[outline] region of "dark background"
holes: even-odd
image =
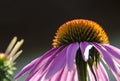
[[[46,51],[52,48],[52,46],[51,44],[54,37],[55,33],[59,26],[67,21],[74,19],[87,19],[95,21],[99,23],[105,30],[107,32],[112,45],[114,45],[118,47],[120,47],[120,21],[120,5],[118,1],[116,0],[0,0],[0,52],[4,52],[6,49],[9,43],[14,36],[18,36],[18,40],[23,39],[25,40],[24,45],[20,48],[24,51],[22,54],[16,61],[17,62],[16,66],[18,69],[19,70],[15,71],[15,74],[19,72],[22,67],[24,66],[32,60],[36,58],[42,54]],[[23,81],[22,78],[21,81]]]

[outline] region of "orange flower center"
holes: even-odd
[[[90,42],[95,42],[104,44],[108,44],[109,42],[107,34],[105,32],[100,25],[95,22],[88,20],[79,19],[75,20],[69,21],[62,25],[60,27],[57,31],[55,38],[53,40],[53,47],[57,47],[63,45],[69,44],[75,42],[81,42],[85,41]]]

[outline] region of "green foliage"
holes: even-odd
[[[16,68],[15,69],[14,64],[16,63],[10,62],[8,60],[6,61],[1,61],[0,64],[0,81],[11,81],[11,80],[13,73],[13,72]]]

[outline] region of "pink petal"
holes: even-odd
[[[86,61],[89,59],[89,50],[93,47],[90,43],[86,42],[82,42],[80,43],[80,47],[82,54],[82,56],[85,62]]]
[[[51,61],[53,61],[57,54],[58,55],[61,51],[62,50],[64,49],[64,46],[60,46],[57,50],[53,52],[53,53],[46,62],[45,64],[44,62],[45,65],[43,69],[44,70],[45,70],[47,66],[48,66]],[[46,56],[46,58],[47,58],[47,57]]]
[[[78,75],[77,68],[75,66],[76,69],[75,70],[74,81],[80,81],[78,79]]]
[[[74,72],[73,71],[69,71],[67,76],[67,80],[65,81],[74,81]]]
[[[37,81],[41,81],[41,79],[43,79],[43,81],[46,79],[44,78],[44,79],[42,78],[45,77],[46,74],[47,74],[49,66],[50,67],[52,63],[52,61],[48,66],[45,71],[41,70],[45,67],[42,67],[35,72],[36,73],[31,74],[27,77],[25,81],[35,81],[33,80]]]
[[[74,61],[76,56],[76,53],[79,47],[79,44],[77,43],[73,43],[69,45],[66,52],[67,57],[66,55],[67,59],[67,65],[69,70],[72,70],[73,68]]]
[[[103,57],[108,66],[115,72],[118,74],[119,74],[117,71],[117,69],[113,61],[112,57],[111,57],[109,52],[105,50],[105,48],[100,45],[96,43],[97,44],[93,44],[93,45],[100,53],[100,55],[101,53]]]
[[[100,78],[98,73],[96,67],[92,66],[94,67],[92,67],[96,77],[97,81],[99,81],[99,77]]]
[[[90,80],[91,81],[95,81],[95,79],[93,73],[91,71],[89,65],[88,68],[88,72]]]
[[[62,71],[58,71],[53,77],[52,76],[50,80],[53,81],[59,81],[61,79],[59,77],[62,75],[63,71],[61,70]]]
[[[54,54],[52,53],[58,49],[59,48],[54,48],[50,50],[40,57],[36,59],[24,67],[15,78],[16,79],[20,77],[28,71],[30,71],[30,75],[34,75],[36,72],[37,71],[41,68],[39,67],[42,67],[49,58],[51,55],[52,54]]]
[[[113,57],[120,65],[120,49],[117,48],[111,45],[103,44],[105,45],[101,45],[111,54],[109,55],[113,56]]]
[[[27,78],[26,81],[32,78],[30,78],[37,74],[39,72],[39,77],[45,74],[44,73],[46,72],[46,70],[50,68],[50,65],[52,62],[48,60],[53,59],[54,60],[53,55],[55,58],[56,54],[58,54],[58,52],[60,52],[61,51],[61,49],[64,49],[62,47],[57,48],[57,49],[50,53],[52,53],[52,55],[50,55],[49,57],[47,57],[39,61],[35,67],[32,69],[32,71],[30,71],[29,76]],[[47,65],[46,65],[47,64]],[[49,68],[48,68],[49,67]]]
[[[97,78],[98,81],[107,81],[105,80],[104,79],[104,78],[99,68],[99,66],[97,70],[95,67]]]
[[[68,67],[65,66],[65,67],[60,77],[59,76],[59,81],[66,81],[67,79],[68,71]]]
[[[103,80],[104,81],[109,81],[108,75],[104,67],[100,61],[100,65],[98,62],[98,73],[100,73]]]
[[[71,74],[67,76],[69,76],[68,79],[69,77],[68,81],[75,81],[74,78],[75,80],[74,76],[75,78],[76,69],[74,64],[74,69],[71,71],[69,71],[70,73]]]
[[[51,76],[51,81],[66,81],[68,73],[68,69],[65,65],[65,68],[64,68],[59,71],[52,77]]]
[[[47,61],[52,58],[51,57],[56,55],[57,53],[58,52],[59,52],[62,47],[58,47],[60,48],[54,48],[48,51],[39,58],[41,58],[37,64],[38,65],[34,66],[33,70],[30,72],[32,73],[36,72],[40,67],[44,67],[42,66],[46,64],[46,63],[50,63]]]
[[[50,67],[48,72],[46,76],[46,79],[58,72],[60,70],[64,68],[66,64],[66,53],[67,47],[66,47],[60,52],[61,53],[57,55],[52,64],[51,67]]]
[[[34,64],[35,66],[36,64],[39,59],[40,58],[38,58],[34,60],[23,68],[15,77],[15,79],[19,78],[20,77],[28,71],[33,68]]]
[[[74,81],[75,71],[77,71],[75,70],[76,68],[74,67],[73,70],[70,71],[68,71],[67,80],[66,81]],[[65,81],[65,80],[64,81]]]

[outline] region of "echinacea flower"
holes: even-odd
[[[0,81],[11,81],[11,80],[13,73],[13,71],[17,68],[14,66],[15,62],[15,61],[17,58],[22,52],[22,50],[18,51],[21,45],[23,44],[24,40],[22,40],[16,43],[17,39],[17,37],[14,37],[10,44],[9,45],[6,51],[4,52],[6,53],[0,53]]]
[[[109,77],[107,73],[104,65],[106,65],[109,70],[111,71],[114,76],[116,80],[116,81],[120,81],[120,49],[117,48],[109,44],[108,36],[107,35],[100,25],[92,21],[88,20],[80,19],[76,19],[78,20],[73,20],[66,23],[61,26],[60,27],[57,32],[54,40],[53,41],[53,48],[48,51],[40,57],[39,57],[24,67],[16,77],[16,79],[20,78],[21,76],[27,72],[28,72],[28,75],[25,81],[88,81],[88,77],[90,80],[91,81],[109,81]]]

